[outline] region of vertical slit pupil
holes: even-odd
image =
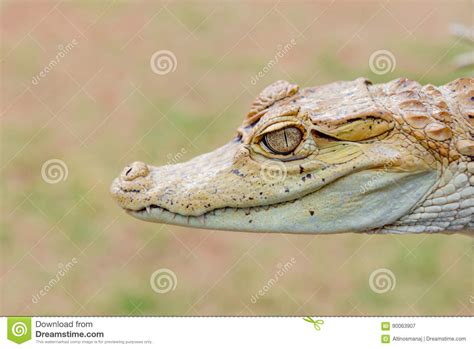
[[[287,148],[289,146],[288,144],[287,131],[286,129],[282,130],[284,131],[283,134],[284,132],[284,137]]]

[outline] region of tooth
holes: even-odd
[[[149,215],[151,213],[151,209],[150,206],[146,206],[146,210]]]
[[[204,216],[198,216],[197,218],[201,225],[204,225],[205,224],[205,220]]]

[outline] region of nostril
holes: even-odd
[[[134,180],[139,177],[146,177],[149,173],[149,169],[147,165],[145,163],[137,161],[128,166],[123,170],[121,178],[126,181],[130,181]]]

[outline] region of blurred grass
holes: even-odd
[[[121,212],[107,193],[111,181],[128,162],[140,160],[159,166],[185,149],[184,160],[213,149],[232,138],[255,95],[269,83],[282,78],[306,86],[364,76],[378,83],[403,76],[425,83],[443,84],[469,72],[453,70],[452,58],[468,48],[449,37],[448,26],[453,20],[469,24],[471,5],[463,2],[432,2],[433,15],[423,2],[415,2],[406,10],[406,3],[391,2],[369,22],[366,17],[381,7],[377,2],[333,4],[321,3],[278,4],[275,11],[272,4],[170,3],[164,8],[150,2],[103,3],[81,1],[61,4],[21,42],[32,26],[54,6],[55,2],[2,2],[2,124],[1,137],[2,165],[0,307],[1,314],[188,315],[274,315],[291,314],[362,315],[385,314],[414,315],[472,315],[472,263],[471,240],[464,236],[374,236],[355,234],[320,236],[255,234],[198,230],[140,222]],[[149,68],[149,57],[158,49],[172,50],[179,60],[176,71],[165,76],[154,75]],[[378,49],[389,49],[397,58],[396,70],[381,77],[369,71],[368,57]],[[170,268],[179,278],[176,290],[166,294],[155,294],[149,284],[150,275],[158,268]],[[381,295],[371,291],[368,282],[371,273],[378,268],[389,268],[397,277],[395,290]],[[52,185],[41,180],[41,166],[51,157],[64,160],[70,173],[65,181]],[[80,262],[37,304],[30,300],[56,273],[59,265],[75,257]],[[36,86],[30,80],[57,54],[58,46],[75,39],[80,43]],[[274,57],[278,46],[294,38],[298,43],[254,86],[250,80]],[[250,300],[286,261],[296,258],[295,266],[255,304]],[[405,28],[417,29],[408,37]],[[96,77],[80,89],[95,73]]]

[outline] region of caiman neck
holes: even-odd
[[[382,228],[382,232],[401,233],[442,232],[451,233],[467,231],[471,231],[474,227],[473,215],[474,213],[474,162],[467,158],[462,158],[457,161],[445,166],[442,170],[440,178],[435,187],[417,207],[412,212],[395,223]]]

